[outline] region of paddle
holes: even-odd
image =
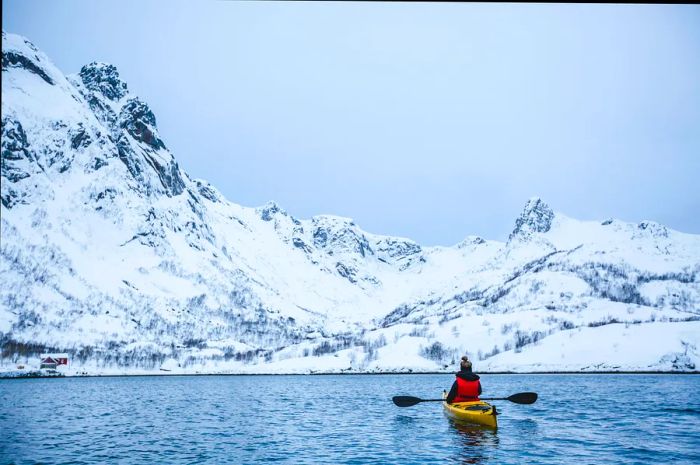
[[[482,398],[479,400],[508,400],[508,401],[520,404],[531,404],[535,402],[538,396],[537,393],[531,392],[524,392],[522,393],[517,393],[505,398]],[[407,407],[415,405],[421,402],[441,402],[445,399],[422,399],[410,396],[394,396],[392,400],[394,404],[400,407]]]

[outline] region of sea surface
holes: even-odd
[[[500,397],[524,391],[538,391],[539,399],[534,405],[517,405],[504,400],[495,402],[500,410],[498,431],[453,424],[444,416],[440,402],[428,402],[405,408],[395,407],[390,398],[396,394],[438,399],[453,381],[452,375],[207,376],[166,376],[0,380],[0,464],[186,463],[395,464],[444,464],[449,463],[488,464],[700,464],[700,375],[605,375],[482,375],[483,397]]]

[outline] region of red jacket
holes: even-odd
[[[456,379],[446,399],[447,403],[461,402],[478,401],[482,390],[478,375],[463,370],[456,374]]]

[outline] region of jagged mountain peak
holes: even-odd
[[[312,217],[312,221],[316,224],[321,224],[326,225],[329,227],[355,227],[356,225],[352,218],[335,215],[325,214],[323,215],[317,215]]]
[[[41,54],[40,50],[27,38],[19,34],[14,33],[10,33],[2,29],[2,38],[3,42],[2,47],[3,51],[12,50],[24,51],[28,50],[33,53],[26,53],[30,55],[35,54]]]
[[[288,216],[288,213],[275,202],[273,201],[269,201],[262,206],[255,209],[260,216],[263,221],[271,221],[275,215],[279,214],[283,216]]]
[[[477,246],[486,243],[486,240],[479,236],[475,235],[470,235],[456,245],[457,249],[461,249],[472,246]]]
[[[380,237],[374,244],[375,249],[378,259],[385,263],[400,263],[398,270],[402,271],[408,268],[415,262],[425,263],[425,258],[423,255],[423,249],[417,242],[408,239],[389,237]]]
[[[87,89],[100,93],[108,99],[112,101],[117,101],[124,97],[128,92],[126,83],[120,79],[119,73],[116,67],[110,64],[99,62],[93,62],[82,67],[79,73],[80,79]]]
[[[351,218],[331,215],[320,215],[312,218],[314,245],[321,249],[325,249],[327,253],[356,253],[363,257],[369,254],[374,256],[374,252],[364,232],[358,228]]]
[[[51,85],[55,84],[58,72],[51,63],[47,56],[40,51],[31,41],[21,35],[9,33],[3,30],[2,33],[2,70],[6,71],[12,68],[16,68],[23,69],[38,76],[47,83]]]
[[[601,350],[596,355],[606,362],[647,370],[680,353],[697,363],[700,237],[668,231],[657,223],[583,222],[556,214],[539,198],[530,199],[516,222],[514,247],[472,236],[453,247],[422,247],[413,240],[367,233],[350,218],[326,215],[299,222],[273,201],[254,209],[230,203],[208,182],[189,178],[158,138],[155,115],[142,100],[132,97],[113,66],[94,62],[68,80],[44,55],[23,38],[3,33],[2,142],[2,238],[0,250],[0,343],[3,354],[32,356],[44,346],[71,353],[77,368],[104,373],[114,368],[157,370],[160,365],[207,372],[282,371],[329,366],[333,371],[414,369],[435,371],[454,355],[468,351],[493,369],[512,369],[512,362],[535,347],[545,347],[558,359],[541,369],[585,369],[592,361],[570,361],[587,344],[560,344],[575,332],[591,340],[617,329],[615,341],[629,341],[622,323],[645,329],[645,339],[663,341],[665,345],[639,362],[627,363],[626,356]]]
[[[517,237],[523,238],[527,238],[533,233],[543,233],[548,232],[551,228],[554,217],[554,212],[540,197],[533,197],[529,199],[520,215],[516,220],[515,226],[509,237],[509,241]]]
[[[110,164],[110,159],[117,159],[122,162],[135,182],[131,187],[148,196],[164,194],[170,197],[181,194],[186,188],[185,176],[159,136],[155,116],[147,104],[137,97],[129,95],[127,86],[113,65],[97,62],[83,66],[79,73],[67,79],[42,52],[21,36],[3,33],[3,150],[10,149],[7,169],[3,169],[2,176],[13,183],[7,188],[3,187],[3,202],[9,207],[36,193],[35,182],[21,182],[33,173],[40,175],[52,167],[51,172],[60,175],[76,164],[91,172]],[[50,181],[45,190],[53,190]]]
[[[669,231],[667,227],[657,222],[653,221],[646,220],[637,224],[637,228],[639,231],[643,231],[647,233],[652,237],[661,238],[661,237],[666,238],[669,236]]]

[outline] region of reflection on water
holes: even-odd
[[[499,431],[447,419],[440,404],[426,402],[407,408],[397,408],[389,399],[398,394],[413,394],[427,399],[438,394],[452,378],[444,375],[325,376],[153,377],[0,380],[0,464],[71,463],[125,465],[151,463],[220,465],[270,462],[327,465],[419,464],[423,465],[466,464],[519,465],[527,463],[542,465],[679,463],[700,464],[700,399],[700,376],[658,375],[488,375],[488,388],[495,396],[534,390],[541,396],[534,406],[499,402]]]
[[[449,419],[451,430],[455,433],[456,441],[460,446],[455,450],[460,454],[453,460],[457,463],[472,464],[486,463],[489,458],[493,456],[498,447],[499,441],[496,430],[483,426],[460,422],[453,419]]]
[[[523,419],[518,419],[512,420],[512,425],[523,433],[526,434],[530,434],[534,435],[537,434],[539,426],[536,420],[525,418],[521,418]]]
[[[414,417],[406,415],[402,415],[400,414],[395,416],[395,420],[399,425],[399,426],[403,425],[407,425],[414,424],[416,421]]]

